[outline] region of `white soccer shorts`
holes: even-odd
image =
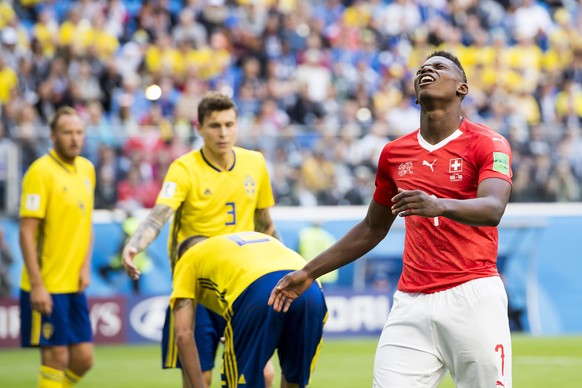
[[[496,276],[473,280],[448,290],[430,294],[396,292],[392,309],[382,332],[375,357],[373,388],[436,388],[448,370],[458,388],[512,388],[511,364],[512,352],[507,310],[507,295],[501,279]]]

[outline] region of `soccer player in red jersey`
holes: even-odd
[[[461,102],[468,92],[467,78],[457,57],[447,52],[437,51],[429,56],[413,78],[416,96],[421,108],[419,129],[387,144],[380,157],[376,179],[376,189],[366,216],[335,244],[311,261],[302,269],[286,275],[273,290],[269,302],[278,311],[286,311],[292,302],[318,277],[353,261],[367,253],[385,237],[397,215],[405,218],[406,230],[403,258],[403,269],[392,307],[378,344],[374,368],[374,387],[436,388],[448,370],[458,387],[511,387],[511,342],[507,311],[507,296],[496,267],[498,244],[497,226],[505,210],[511,190],[511,151],[506,139],[492,130],[461,117]]]

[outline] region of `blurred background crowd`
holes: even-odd
[[[412,81],[417,68],[432,51],[443,48],[458,55],[469,79],[469,95],[464,101],[464,117],[487,125],[507,137],[513,148],[514,187],[511,200],[522,202],[580,201],[582,197],[582,0],[545,1],[519,0],[159,0],[0,0],[0,203],[6,208],[6,193],[33,161],[49,148],[47,121],[59,106],[73,105],[86,121],[88,133],[84,153],[97,167],[96,207],[132,209],[152,206],[170,161],[201,144],[196,132],[198,101],[206,90],[219,90],[232,96],[239,109],[239,145],[264,152],[269,168],[278,205],[328,205],[367,204],[374,190],[375,165],[385,143],[419,127],[419,114]]]

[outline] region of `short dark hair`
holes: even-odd
[[[449,60],[454,63],[457,67],[462,76],[463,82],[467,83],[467,79],[466,74],[458,58],[458,57],[447,51],[439,50],[440,51],[435,51],[429,55],[427,56],[426,61],[427,60],[433,57],[443,57]]]
[[[178,260],[179,259],[180,259],[187,250],[196,244],[202,241],[207,239],[207,237],[206,236],[198,235],[194,235],[196,236],[191,236],[183,240],[178,246],[176,250]]]
[[[58,125],[59,119],[63,116],[79,116],[78,112],[73,108],[69,106],[64,106],[60,108],[56,111],[56,112],[51,119],[49,124],[51,132],[51,133],[55,134],[58,127]]]
[[[214,91],[212,92],[207,92],[203,97],[201,101],[198,106],[198,120],[199,124],[202,124],[204,120],[213,112],[218,111],[223,111],[233,109],[238,114],[236,106],[234,102],[231,98],[224,94],[219,92]]]

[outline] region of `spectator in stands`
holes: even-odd
[[[59,43],[59,37],[58,35],[59,25],[54,14],[48,6],[40,10],[39,16],[32,30],[33,38],[41,48],[41,53],[47,57],[54,57],[57,51],[57,46]]]
[[[83,44],[87,47],[87,52],[92,51],[97,58],[104,61],[113,56],[116,52],[120,44],[116,36],[107,29],[107,22],[103,10],[98,10],[91,18],[93,27],[90,35],[87,37],[87,41]]]
[[[582,189],[575,176],[573,173],[571,165],[567,159],[560,159],[555,166],[548,179],[547,186],[548,195],[551,202],[579,202],[582,198]]]
[[[92,26],[88,19],[83,19],[83,16],[81,12],[81,5],[75,3],[68,11],[67,19],[60,25],[59,32],[59,45],[65,55],[69,55],[74,50],[85,50],[85,42],[89,41],[89,37],[92,31]]]
[[[565,78],[571,80],[578,85],[582,85],[582,47],[574,48],[574,51],[572,61],[566,68],[565,73]]]
[[[19,36],[18,32],[13,26],[7,26],[2,29],[0,37],[0,54],[3,58],[5,65],[15,70],[18,68],[18,62],[21,56],[24,54],[22,48],[19,47]]]
[[[102,143],[99,148],[99,155],[96,167],[96,179],[95,204],[95,208],[108,209],[113,210],[117,204],[118,199],[117,184],[121,181],[122,173],[121,167],[119,165],[120,159],[116,157],[116,153],[114,149]]]
[[[6,298],[11,296],[11,285],[12,285],[8,271],[10,267],[14,261],[11,251],[8,245],[4,235],[4,230],[0,227],[0,298]]]
[[[179,14],[179,21],[172,31],[172,37],[175,43],[179,43],[185,41],[190,41],[194,43],[194,47],[201,47],[207,43],[208,35],[203,26],[196,21],[195,14],[191,8],[183,8]]]
[[[517,3],[518,5],[513,16],[515,28],[513,32],[514,37],[523,37],[536,39],[540,39],[547,35],[552,27],[552,20],[546,6],[534,0],[522,0]]]
[[[354,169],[353,176],[350,188],[346,192],[341,201],[340,204],[352,205],[365,205],[369,203],[373,194],[373,186],[369,184],[374,178],[374,172],[369,167],[363,166],[359,166]]]
[[[413,131],[419,126],[419,108],[414,104],[414,100],[412,96],[408,94],[404,94],[398,105],[389,111],[387,113],[385,118],[389,127],[390,127],[392,131],[391,135],[398,137]]]
[[[10,168],[13,163],[17,163],[14,159],[18,151],[17,145],[13,140],[9,138],[5,130],[4,122],[0,121],[0,212],[5,212],[12,213],[13,209],[7,208],[7,191],[11,183],[10,179]]]
[[[97,77],[93,73],[89,62],[85,60],[80,60],[76,73],[70,74],[71,79],[74,80],[74,84],[78,87],[79,91],[78,98],[85,104],[91,101],[100,101],[102,98],[102,91]]]
[[[562,83],[561,88],[556,97],[556,112],[560,121],[565,124],[570,125],[574,125],[577,123],[582,123],[582,90],[581,85],[576,83],[573,79],[565,78]]]
[[[15,98],[18,94],[18,88],[19,84],[18,75],[15,70],[7,65],[4,57],[0,53],[0,105],[4,105],[10,100]]]
[[[48,148],[47,144],[39,139],[46,139],[46,134],[41,132],[44,128],[40,122],[34,107],[29,104],[22,104],[16,118],[16,130],[14,134],[16,140],[17,139],[21,147],[22,168],[21,172],[25,172],[32,162],[43,154]]]
[[[139,121],[143,115],[145,115],[149,109],[151,103],[146,99],[143,86],[142,88],[142,78],[136,73],[127,73],[123,76],[122,87],[113,92],[112,99],[111,116],[120,118],[123,115],[122,121],[133,120]],[[122,107],[129,110],[128,114],[119,115]]]
[[[129,211],[134,211],[141,208],[152,208],[155,202],[156,196],[158,192],[152,188],[153,177],[144,177],[138,165],[133,165],[129,170],[126,178],[120,181],[117,186],[117,200],[116,207]]]
[[[56,56],[50,63],[48,74],[43,80],[40,86],[40,101],[42,108],[42,112],[47,112],[47,114],[52,114],[57,109],[62,106],[69,104],[71,100],[69,90],[69,80],[67,75],[68,65],[65,59],[60,56]],[[49,121],[51,116],[46,117],[42,117]],[[47,107],[43,106],[46,104],[48,105]]]
[[[20,57],[19,61],[17,74],[18,76],[18,96],[28,103],[33,105],[37,103],[38,99],[37,91],[39,86],[40,80],[35,72],[33,60],[30,55]]]
[[[412,33],[421,25],[421,17],[420,10],[417,4],[410,0],[396,0],[387,5],[380,7],[379,12],[373,14],[372,17],[375,18],[375,22],[381,29],[382,34],[388,39],[391,40],[400,36]]]
[[[316,148],[311,152],[306,152],[301,168],[301,175],[306,189],[313,193],[317,200],[317,204],[322,205],[333,205],[337,203],[337,193],[335,190],[335,166],[323,149]]]
[[[123,39],[125,32],[125,24],[127,23],[129,16],[127,9],[123,0],[107,0],[107,4],[104,7],[104,14],[106,22],[106,26],[105,29],[119,40]]]
[[[323,57],[321,51],[317,49],[310,49],[304,54],[305,62],[299,65],[297,70],[296,79],[300,88],[306,88],[306,97],[310,102],[319,104],[323,102],[327,94],[331,81],[331,71],[321,64]]]

